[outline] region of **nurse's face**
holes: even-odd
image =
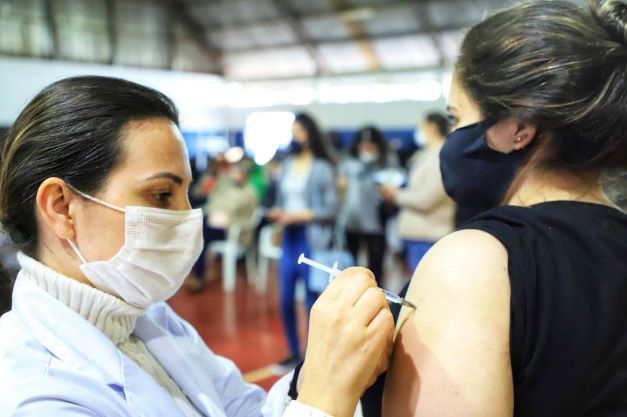
[[[93,196],[120,207],[129,206],[141,206],[177,210],[186,210],[190,208],[187,192],[191,181],[191,172],[186,147],[179,130],[174,123],[164,118],[156,118],[146,120],[129,122],[123,131],[121,140],[122,148],[122,161],[110,174],[103,188]],[[81,252],[89,262],[110,259],[118,252],[124,242],[124,213],[112,209],[85,199],[79,199],[77,203],[71,206],[74,212],[70,214],[74,222],[75,240]]]

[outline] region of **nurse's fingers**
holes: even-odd
[[[394,327],[394,320],[391,312],[388,307],[378,311],[377,315],[373,319],[368,326],[368,332],[371,338],[376,340],[380,343],[384,345],[387,350],[387,353],[391,353],[391,348],[393,343]]]
[[[363,293],[354,305],[355,315],[359,323],[367,328],[377,315],[381,309],[385,309],[389,310],[388,303],[381,289],[377,287],[368,287]]]
[[[379,310],[379,311],[368,327],[368,332],[370,336],[370,340],[371,344],[378,347],[379,351],[378,359],[375,370],[375,374],[378,375],[382,373],[387,369],[391,353],[393,348],[394,320],[389,308]]]
[[[352,306],[363,292],[368,286],[377,285],[372,272],[364,268],[358,267],[353,267],[346,269],[337,275],[335,279],[331,282],[325,291],[326,296],[332,299],[338,299],[342,298],[342,302]]]
[[[343,282],[343,288],[341,293],[337,300],[345,306],[350,307],[354,306],[368,288],[376,287],[376,283],[371,272],[363,268],[354,268],[353,274],[349,277],[345,278]]]

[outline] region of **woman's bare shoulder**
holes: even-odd
[[[513,393],[509,352],[509,310],[510,290],[507,266],[508,257],[505,247],[490,234],[476,230],[463,230],[445,237],[432,248],[421,262],[412,279],[407,298],[417,306],[415,312],[404,308],[399,319],[392,363],[389,371],[384,403],[385,415],[496,417],[512,416]]]

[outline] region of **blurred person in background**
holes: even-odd
[[[372,126],[366,126],[357,132],[349,148],[349,155],[339,166],[339,184],[344,196],[344,202],[341,212],[341,222],[346,232],[346,240],[347,246],[353,257],[357,262],[360,246],[365,245],[367,252],[367,266],[374,274],[380,285],[383,278],[383,261],[386,248],[385,227],[389,209],[381,198],[375,174],[380,173],[385,169],[398,167],[398,158],[389,148],[385,138],[380,130]]]
[[[19,270],[19,264],[17,260],[17,250],[15,246],[12,242],[9,234],[4,231],[0,231],[0,315],[11,308],[11,294],[12,284],[16,275]]]
[[[278,381],[269,393],[245,381],[233,362],[212,352],[195,330],[165,303],[180,287],[202,248],[202,212],[191,208],[188,197],[191,175],[187,149],[178,126],[178,111],[170,99],[155,90],[120,79],[87,76],[60,80],[43,89],[18,116],[3,148],[0,172],[0,222],[20,251],[18,258],[21,268],[14,284],[0,271],[0,306],[12,309],[0,315],[0,416],[117,416],[191,417],[206,416],[251,417],[298,417],[303,415],[352,417],[362,392],[387,365],[394,327],[389,308],[370,271],[354,267],[338,275],[312,309],[307,354],[303,367]]]
[[[278,192],[278,183],[281,177],[281,160],[278,156],[274,156],[263,168],[264,174],[265,190],[263,198],[261,202],[262,207],[269,209],[275,206]]]
[[[254,160],[249,157],[245,156],[244,158],[249,162],[251,167],[248,176],[248,180],[251,185],[255,191],[258,201],[262,202],[267,194],[269,185],[268,176],[266,172],[266,167],[257,164]]]
[[[290,354],[277,365],[286,369],[296,366],[302,359],[296,321],[295,292],[296,283],[300,278],[305,281],[305,300],[308,313],[318,295],[308,287],[308,268],[298,265],[297,261],[301,252],[310,257],[312,251],[328,249],[332,245],[335,219],[338,213],[337,191],[334,164],[325,139],[315,121],[307,114],[301,113],[296,115],[292,128],[293,139],[290,145],[290,155],[282,162],[280,176],[277,182],[277,196],[274,208],[268,212],[268,219],[283,227],[281,242],[282,254],[279,265],[280,306]]]
[[[190,202],[197,203],[192,205],[192,207],[199,207],[204,205],[210,192],[215,188],[218,174],[225,169],[228,165],[224,159],[224,155],[221,153],[212,158],[207,156],[207,162],[206,167],[198,177],[194,179],[190,189]]]
[[[16,273],[19,269],[19,264],[17,260],[17,255],[18,251],[15,246],[12,242],[8,233],[4,231],[0,230],[0,261],[4,266],[8,272],[12,273]]]
[[[408,266],[411,274],[431,246],[439,239],[452,231],[455,206],[445,191],[440,170],[439,154],[450,128],[447,117],[439,113],[429,113],[421,124],[420,135],[426,143],[426,147],[417,151],[409,162],[409,177],[407,186],[403,189],[391,186],[381,186],[381,197],[386,201],[397,205],[400,209],[398,221],[398,234],[404,239]]]
[[[205,166],[204,170],[198,169],[198,158],[194,158],[190,162],[191,165],[193,162],[192,171],[193,181],[189,190],[189,201],[193,208],[197,208],[201,207],[206,203],[209,192],[213,189],[218,172],[217,160],[206,155]]]
[[[228,228],[237,224],[243,224],[249,222],[259,204],[256,191],[249,181],[249,174],[253,166],[252,161],[244,158],[242,148],[235,148],[241,151],[239,155],[225,154],[227,165],[218,175],[215,186],[208,194],[205,207],[205,219],[203,229],[204,248],[194,266],[193,273],[188,288],[192,291],[198,291],[203,289],[207,280],[207,274],[213,272],[206,270],[205,254],[209,243],[214,241],[225,240],[227,236]],[[243,245],[247,245],[255,238],[252,233],[247,232],[240,235],[240,240]]]
[[[456,196],[489,187],[507,190],[503,204],[470,220],[460,230],[440,240],[423,259],[413,277],[406,297],[418,306],[410,315],[401,310],[394,354],[385,389],[383,416],[493,417],[610,417],[627,415],[627,220],[627,214],[616,205],[627,192],[624,174],[627,165],[627,4],[619,1],[591,1],[588,9],[567,1],[541,1],[522,3],[491,15],[465,33],[449,96],[449,110],[456,124],[440,153],[443,181]],[[488,164],[477,170],[476,160],[503,163]],[[606,174],[614,172],[613,179],[605,185]]]

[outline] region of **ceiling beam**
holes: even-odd
[[[392,75],[413,74],[434,71],[446,71],[452,69],[449,67],[442,67],[438,65],[429,65],[431,66],[417,67],[406,67],[391,69],[384,69],[373,71],[368,70],[362,71],[357,71],[338,73],[328,73],[318,77],[308,74],[271,78],[267,77],[255,78],[229,78],[229,81],[245,83],[254,83],[292,81],[311,81],[313,77],[317,81],[328,79],[333,79],[349,77],[371,76],[384,75]]]
[[[110,55],[109,56],[108,64],[112,65],[116,64],[117,50],[117,21],[116,15],[115,0],[105,0],[106,19],[107,27],[107,36],[109,44]]]
[[[372,35],[362,35],[350,37],[340,37],[318,38],[312,40],[317,46],[331,44],[342,44],[346,43],[367,41],[378,40],[394,39],[408,36],[427,35],[432,35],[433,30],[415,30],[413,31],[402,31],[391,33]],[[302,45],[298,42],[285,42],[272,45],[230,48],[228,50],[229,54],[242,54],[246,53],[297,47]],[[448,25],[446,26],[440,26],[434,29],[435,31],[440,32],[457,31],[466,29],[466,26],[454,25]]]
[[[182,24],[192,37],[196,41],[215,64],[218,68],[219,75],[224,73],[222,51],[211,43],[204,27],[189,11],[187,4],[181,0],[165,0],[164,3],[168,8],[176,19],[179,19]]]
[[[341,20],[348,33],[351,40],[355,41],[357,47],[365,61],[366,65],[369,70],[380,70],[383,66],[372,41],[372,38],[361,20]],[[331,0],[334,6],[336,11],[343,10],[350,6],[347,0]]]
[[[46,23],[48,33],[50,37],[52,47],[51,52],[50,59],[60,59],[60,49],[58,31],[55,18],[54,4],[54,0],[45,0],[43,4]]]
[[[327,73],[328,69],[316,45],[308,36],[302,24],[302,18],[296,10],[291,5],[288,0],[272,0],[278,10],[282,10],[286,14],[285,18],[286,18],[290,27],[297,37],[298,44],[303,46],[307,51],[314,63],[316,70],[316,75],[321,75]]]
[[[361,4],[357,6],[348,4],[342,6],[328,11],[305,13],[298,13],[301,19],[338,17],[338,15],[347,14],[359,10],[369,9],[374,12],[388,10],[401,7],[413,6],[418,3],[433,2],[437,0],[390,0],[383,3],[379,2],[367,3]],[[264,25],[274,25],[284,21],[286,13],[280,13],[286,9],[279,9],[280,15],[276,17],[259,19],[235,19],[229,22],[231,24],[235,26]],[[209,2],[206,0],[186,0],[188,6],[200,9],[204,6],[215,6],[218,2],[215,0]],[[224,1],[222,7],[228,6],[227,1]],[[229,0],[229,4],[235,2],[235,0]],[[294,8],[290,4],[290,10]]]
[[[438,35],[439,29],[435,27],[429,14],[429,9],[425,3],[420,4],[416,4],[413,9],[415,17],[426,34],[429,34],[435,49],[437,52],[439,57],[440,65],[447,65],[447,57],[444,46],[441,41]]]

